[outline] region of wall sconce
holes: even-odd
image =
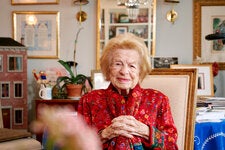
[[[177,12],[173,9],[167,12],[167,17],[166,15],[167,20],[173,23],[174,23],[178,16]]]
[[[82,5],[85,5],[89,3],[89,1],[87,0],[74,0],[73,3],[75,5],[76,5],[80,6],[80,10],[79,11],[76,15],[77,22],[78,21],[80,22],[78,23],[84,22],[87,18],[87,13],[83,11],[82,10]]]
[[[178,16],[178,14],[173,8],[169,11],[168,11],[166,16],[167,20],[173,23],[173,25],[176,20]],[[179,3],[179,0],[165,0],[165,2],[170,3]]]

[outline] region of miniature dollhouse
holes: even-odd
[[[2,109],[3,123],[5,128],[22,129],[27,129],[28,125],[28,115],[27,92],[27,48],[23,45],[16,41],[11,38],[4,37],[0,37],[0,99],[2,107]]]

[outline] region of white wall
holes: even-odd
[[[193,42],[192,40],[193,36],[193,27],[192,18],[193,12],[192,0],[181,0],[179,4],[164,3],[164,0],[157,0],[156,39],[156,56],[175,56],[179,58],[179,63],[184,64],[192,64]],[[0,3],[0,37],[12,37],[12,17],[11,15],[12,11],[60,11],[60,59],[68,60],[72,60],[72,53],[74,46],[74,42],[76,31],[78,30],[79,26],[78,22],[75,19],[75,15],[79,8],[77,5],[75,8],[72,4],[72,0],[60,0],[60,5],[16,5],[12,6],[10,0],[1,0]],[[96,22],[96,0],[89,0],[89,4],[84,6],[82,8],[88,15],[88,19],[81,25],[85,28],[81,32],[78,40],[77,51],[78,72],[90,76],[90,71],[95,68],[95,50],[96,44],[95,45]],[[33,96],[35,91],[32,90],[33,78],[32,73],[32,69],[40,70],[44,70],[50,67],[60,67],[56,59],[51,60],[43,59],[28,59],[28,79],[29,89],[28,94],[30,106],[29,106],[31,110],[33,107]],[[178,17],[177,21],[173,24],[166,20],[166,13],[173,8],[178,12]]]

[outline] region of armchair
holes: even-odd
[[[178,131],[178,139],[177,143],[179,149],[184,150],[193,150],[194,146],[194,140],[195,118],[195,113],[197,94],[197,69],[154,69],[143,81],[140,85],[144,88],[153,88],[158,90],[162,92],[168,96],[170,101],[170,104],[174,121]]]
[[[178,138],[177,145],[180,150],[194,150],[194,138],[195,120],[195,116],[196,116],[195,112],[197,97],[197,68],[190,68],[188,69],[153,69],[149,76],[148,74],[141,84],[142,88],[151,88],[156,89],[162,92],[169,97],[171,109],[175,124],[178,130]],[[105,81],[102,74],[100,70],[92,70],[92,77],[93,85],[94,89],[107,88],[109,83]]]

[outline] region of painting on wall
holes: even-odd
[[[58,4],[59,2],[59,0],[11,0],[11,4],[14,5],[29,5],[44,4]]]
[[[59,58],[59,12],[55,11],[38,11],[32,12],[20,11],[16,11],[14,12],[13,13],[13,37],[16,41],[20,42],[28,48],[27,55],[28,53],[28,58],[50,59],[55,59]]]
[[[217,33],[221,33],[225,34],[225,1],[221,0],[194,0],[194,24],[194,31],[193,41],[194,47],[193,56],[193,60],[197,62],[204,63],[212,63],[217,62],[219,65],[219,69],[221,70],[225,70],[225,39],[215,39],[207,40],[206,36]]]

